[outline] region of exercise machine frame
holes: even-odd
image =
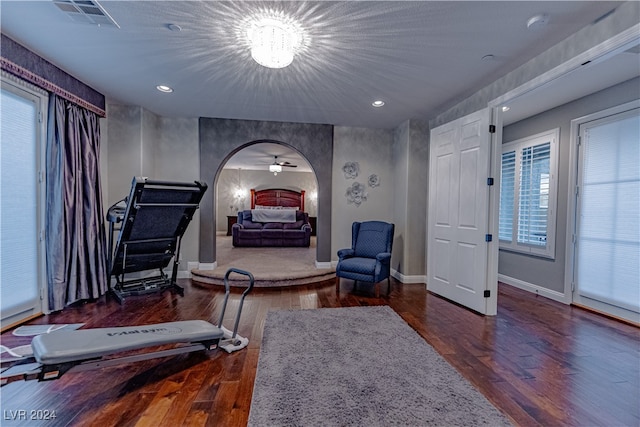
[[[211,336],[194,341],[183,341],[179,334],[170,334],[171,342],[164,333],[161,340],[148,346],[150,347],[169,344],[179,344],[174,348],[154,351],[139,354],[109,358],[109,357],[133,349],[129,339],[125,348],[119,348],[115,345],[109,350],[104,350],[103,354],[80,357],[76,360],[70,360],[69,349],[65,349],[64,354],[60,356],[61,363],[43,363],[42,359],[54,359],[58,356],[54,350],[53,355],[36,353],[32,356],[2,371],[0,375],[0,387],[15,381],[32,380],[45,381],[59,379],[64,373],[79,372],[152,359],[205,350],[210,351],[221,347],[228,352],[239,350],[248,345],[248,340],[237,335],[237,331],[245,297],[250,293],[254,286],[254,276],[249,272],[231,267],[224,275],[225,295],[217,326],[213,324]],[[231,273],[235,273],[247,276],[249,280],[249,285],[242,294],[239,303],[235,318],[233,331],[226,330],[222,325],[230,292],[229,277]],[[133,327],[116,327],[114,328],[98,328],[83,330],[66,331],[62,330],[36,336],[34,340],[42,341],[33,348],[46,348],[48,344],[59,348],[59,337],[77,336],[84,331],[93,331],[110,337],[117,336]],[[142,325],[134,328],[152,327],[155,325]],[[178,324],[179,322],[170,322],[162,325]],[[78,349],[86,354],[87,348]],[[146,347],[142,346],[137,349]]]
[[[129,196],[115,204],[108,210],[107,217],[109,224],[109,248],[108,252],[109,282],[113,276],[116,282],[110,289],[119,302],[123,303],[126,297],[173,289],[183,296],[184,289],[177,284],[177,274],[180,261],[180,249],[182,238],[207,188],[206,184],[199,182],[175,182],[151,180],[141,177],[134,177]],[[149,277],[124,278],[127,274],[146,271],[158,269],[158,275]],[[163,271],[173,258],[172,272],[170,277]],[[118,237],[114,247],[114,233],[118,229]]]

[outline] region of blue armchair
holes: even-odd
[[[390,292],[391,287],[390,280],[390,271],[391,255],[394,233],[394,224],[378,221],[368,221],[366,222],[353,222],[352,227],[352,248],[338,250],[337,254],[339,259],[336,269],[336,290],[339,294],[340,286],[340,278],[352,279],[356,282],[361,281],[376,284],[386,278],[388,282],[387,296]]]

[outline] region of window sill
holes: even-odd
[[[502,251],[523,255],[551,260],[555,260],[554,251],[536,251],[536,248],[525,247],[521,248],[506,247],[500,246],[498,250]]]

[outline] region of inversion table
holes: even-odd
[[[129,196],[111,207],[106,215],[109,222],[109,245],[108,258],[109,277],[115,277],[116,282],[111,290],[121,304],[127,296],[138,295],[172,289],[183,295],[183,290],[176,282],[180,253],[181,240],[207,188],[206,184],[197,181],[189,183],[179,182],[156,181],[134,176]],[[156,276],[148,277],[136,277],[125,281],[125,274],[156,269],[160,272]],[[163,271],[174,259],[172,274],[170,278]],[[118,238],[113,249],[114,232],[116,223],[120,225]]]
[[[32,342],[33,356],[1,372],[0,385],[22,380],[36,380],[41,381],[59,379],[65,372],[78,372],[133,362],[203,350],[210,350],[221,348],[228,352],[239,350],[248,345],[248,339],[238,336],[237,330],[245,297],[254,287],[254,278],[252,274],[242,270],[230,268],[224,276],[225,296],[217,326],[203,320],[193,320],[135,326],[70,330],[60,330],[36,336]],[[231,272],[248,276],[250,284],[241,296],[232,333],[222,326],[230,291],[228,279]],[[118,357],[119,353],[151,347],[163,346],[169,344],[179,345],[173,348],[132,355]]]

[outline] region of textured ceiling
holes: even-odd
[[[614,9],[621,2],[579,1],[469,1],[371,1],[282,1],[244,1],[228,2],[206,1],[99,1],[121,28],[76,23],[49,1],[2,1],[0,3],[2,32],[105,95],[108,102],[140,106],[159,115],[169,117],[207,117],[329,124],[346,126],[391,129],[408,119],[427,119],[443,108],[451,106]],[[296,19],[308,34],[308,45],[287,68],[276,70],[264,68],[253,61],[244,38],[243,24],[252,16],[263,11],[275,11]],[[262,162],[269,162],[272,155],[291,156],[285,160],[297,162],[295,153],[284,153],[280,147],[267,147],[234,165],[249,167],[257,162],[255,156],[264,154]],[[548,25],[533,30],[526,27],[527,20],[540,12],[548,15]],[[162,94],[155,89],[160,83],[173,87],[174,93]],[[375,109],[370,105],[376,99],[385,100],[385,107]],[[169,24],[180,25],[182,31],[170,31]],[[493,55],[491,60],[483,60],[484,55]]]

